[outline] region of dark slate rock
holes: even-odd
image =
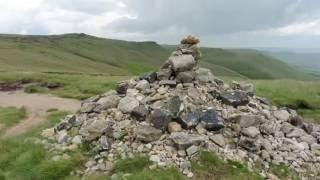
[[[129,85],[128,82],[124,81],[122,81],[118,83],[116,89],[116,91],[120,94],[126,94],[126,92],[128,88]]]
[[[223,92],[220,93],[220,97],[223,103],[228,104],[226,105],[239,106],[245,105],[249,103],[249,99],[246,93],[241,91],[237,91],[238,90],[234,91],[230,91],[232,92],[227,91]]]
[[[110,149],[110,145],[111,146],[109,141],[107,137],[105,136],[101,136],[98,142],[99,151],[107,151]]]
[[[149,118],[150,118],[150,122],[152,123],[155,128],[160,129],[163,131],[165,131],[167,129],[168,125],[172,118],[172,116],[170,112],[162,109],[155,109],[152,114],[151,114]]]
[[[189,129],[197,126],[200,120],[200,118],[202,114],[200,111],[195,111],[197,112],[193,112],[187,113],[179,118],[178,121],[182,126],[185,129]]]
[[[131,113],[131,115],[139,121],[141,121],[145,120],[145,119],[149,112],[147,108],[143,105],[139,105],[138,107],[135,107]]]
[[[157,73],[155,72],[150,72],[148,73],[147,73],[139,77],[140,80],[146,80],[150,83],[152,83],[156,81],[157,79]]]
[[[200,121],[204,128],[208,130],[211,130],[216,131],[221,129],[224,128],[224,123],[222,118],[218,116],[218,115],[215,110],[211,109],[201,114]]]
[[[170,98],[167,105],[168,107],[169,112],[175,117],[177,116],[180,110],[180,107],[182,102],[179,97],[180,96],[174,96]]]

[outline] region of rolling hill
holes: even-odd
[[[96,37],[84,34],[67,34],[63,35],[41,36],[27,35],[29,36],[17,35],[0,35],[0,71],[48,72],[61,73],[75,73],[94,74],[117,75],[133,75],[156,69],[166,60],[174,46],[160,45],[154,42],[133,42],[101,38]],[[309,76],[290,66],[283,62],[254,50],[246,50],[210,48],[201,48],[203,55],[201,61],[202,65],[211,69],[216,75],[223,76],[230,76],[254,79],[270,79],[289,78],[298,79],[309,78]]]
[[[316,75],[320,77],[320,55],[319,51],[315,52],[296,52],[293,50],[284,50],[281,49],[277,50],[273,50],[275,51],[269,50],[264,51],[269,55],[279,59],[288,64],[290,64],[302,69],[311,74]]]

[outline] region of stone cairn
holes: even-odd
[[[189,36],[182,40],[180,45],[163,65],[158,72],[153,72],[128,80],[119,82],[116,89],[83,101],[81,109],[75,114],[66,116],[56,127],[44,130],[41,135],[49,140],[42,141],[50,151],[56,154],[52,160],[56,160],[68,157],[65,152],[75,150],[83,143],[89,144],[94,155],[84,165],[85,169],[74,172],[85,176],[97,172],[109,173],[116,157],[125,158],[132,157],[136,154],[144,154],[149,156],[153,164],[150,168],[161,167],[177,167],[189,178],[193,177],[191,166],[191,160],[197,157],[197,153],[201,150],[212,151],[218,154],[224,159],[238,160],[248,164],[249,169],[259,162],[262,168],[260,174],[267,178],[273,179],[273,175],[268,172],[271,163],[278,164],[283,163],[298,172],[299,176],[307,178],[317,177],[320,166],[320,126],[315,124],[303,122],[294,110],[287,108],[278,108],[272,105],[265,99],[254,95],[254,89],[252,84],[234,82],[230,85],[226,84],[212,74],[210,70],[197,66],[201,55],[198,47],[199,39]]]

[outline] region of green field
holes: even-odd
[[[98,74],[117,76],[121,76],[136,75],[148,71],[157,69],[169,56],[174,46],[160,45],[154,42],[136,42],[124,41],[100,38],[83,34],[65,34],[67,35],[47,36],[34,36],[0,35],[0,71],[47,72]],[[222,76],[231,76],[235,77],[239,76],[252,79],[269,79],[286,78],[303,79],[312,78],[311,76],[296,69],[278,60],[254,50],[240,50],[212,48],[201,48],[203,55],[201,61],[202,65],[211,69],[215,75]]]
[[[4,127],[0,127],[0,134],[5,129],[14,125],[25,118],[27,117],[25,108],[9,107],[0,107],[0,124]]]

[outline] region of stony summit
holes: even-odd
[[[270,179],[276,179],[269,171],[270,165],[283,163],[297,172],[301,178],[312,179],[314,174],[320,167],[320,126],[312,123],[307,123],[293,110],[285,107],[279,108],[271,105],[269,101],[254,94],[254,88],[252,84],[235,82],[228,84],[214,76],[209,69],[198,67],[201,55],[198,45],[199,40],[191,35],[182,40],[180,45],[165,62],[157,72],[152,72],[118,83],[116,90],[84,100],[81,108],[76,114],[65,117],[56,127],[44,130],[42,136],[51,141],[42,141],[50,151],[56,154],[53,160],[65,158],[64,152],[77,148],[80,144],[85,143],[89,144],[93,155],[84,165],[85,169],[76,171],[80,176],[86,176],[98,172],[109,173],[117,157],[123,158],[132,157],[136,154],[144,154],[149,156],[153,164],[150,168],[158,167],[165,168],[174,166],[180,169],[185,176],[192,179],[191,160],[197,157],[198,152],[203,150],[215,152],[224,159],[230,159],[245,162],[251,170],[258,161],[261,165],[260,175]]]

